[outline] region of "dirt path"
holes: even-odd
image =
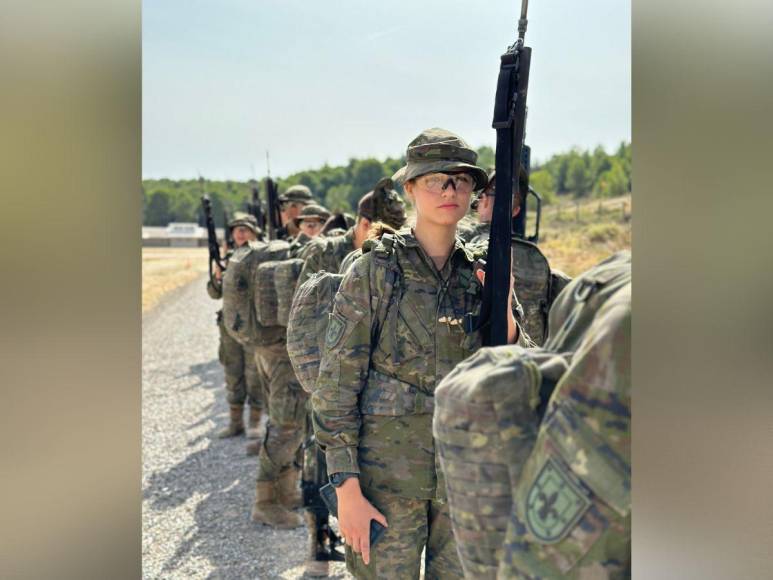
[[[200,276],[194,282],[173,291],[155,308],[146,313],[143,319],[142,415],[143,451],[143,577],[150,579],[207,579],[301,578],[306,540],[306,530],[277,531],[250,523],[249,512],[254,496],[256,458],[244,456],[244,438],[218,440],[213,435],[227,424],[227,406],[224,395],[222,368],[217,359],[218,334],[214,314],[221,304],[210,299],[205,291],[206,276]],[[347,578],[342,564],[335,564],[336,578]]]

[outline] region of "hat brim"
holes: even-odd
[[[251,230],[255,234],[257,235],[257,229],[255,225],[245,221],[240,221],[238,222],[233,222],[228,225],[229,230],[232,230],[237,227],[245,227]]]
[[[438,161],[418,162],[410,162],[396,172],[392,178],[395,182],[401,185],[410,180],[431,173],[457,171],[467,171],[473,176],[476,185],[475,189],[482,189],[488,184],[488,175],[483,169],[475,165],[459,161],[445,160],[436,160]]]
[[[299,227],[302,221],[308,219],[318,219],[324,224],[330,216],[316,215],[305,215],[294,218],[294,220],[296,227]]]

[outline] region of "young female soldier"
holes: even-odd
[[[421,552],[426,548],[425,578],[462,578],[462,572],[450,524],[443,477],[436,464],[432,431],[433,394],[436,385],[453,367],[481,346],[479,332],[464,333],[464,314],[480,308],[481,286],[473,271],[474,256],[456,236],[456,225],[468,210],[472,192],[487,185],[486,171],[475,165],[478,155],[461,138],[443,129],[426,130],[409,144],[406,165],[395,174],[394,180],[402,184],[416,211],[416,226],[383,238],[375,248],[359,257],[346,274],[337,294],[326,337],[326,346],[315,391],[312,396],[314,426],[318,443],[325,449],[329,475],[337,490],[340,528],[347,544],[347,567],[358,578],[419,578]],[[375,546],[368,545],[371,518],[388,527]],[[520,334],[514,318],[509,316],[509,340],[514,343]],[[395,280],[388,276],[389,264],[394,266]],[[380,299],[389,295],[388,307],[383,308]]]

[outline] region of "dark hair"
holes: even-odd
[[[327,219],[321,231],[323,235],[330,231],[334,229],[348,229],[349,227],[346,217],[343,213],[334,213],[331,217]]]

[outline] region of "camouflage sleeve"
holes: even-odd
[[[300,256],[305,262],[302,268],[296,285],[296,289],[298,288],[314,274],[320,271],[323,263],[324,249],[322,245],[312,242],[306,247]]]
[[[339,274],[344,274],[354,262],[358,258],[362,255],[362,249],[355,249],[344,257],[344,258],[339,269]]]
[[[506,577],[544,578],[627,577],[630,571],[630,301],[628,305],[612,304],[594,323],[557,386],[540,427],[536,444],[515,487],[512,517],[508,526],[499,575]]]
[[[549,302],[548,306],[550,307],[561,292],[573,279],[561,271],[556,269],[551,269],[551,280]]]
[[[222,298],[222,284],[214,285],[211,280],[209,280],[206,287],[208,295],[213,299],[217,300]]]
[[[344,277],[335,299],[326,334],[325,349],[320,365],[319,377],[312,398],[312,418],[317,441],[325,450],[329,474],[340,472],[360,473],[357,453],[361,420],[358,404],[360,395],[368,375],[370,351],[371,311],[371,293],[369,275],[372,255],[368,254],[358,259]]]

